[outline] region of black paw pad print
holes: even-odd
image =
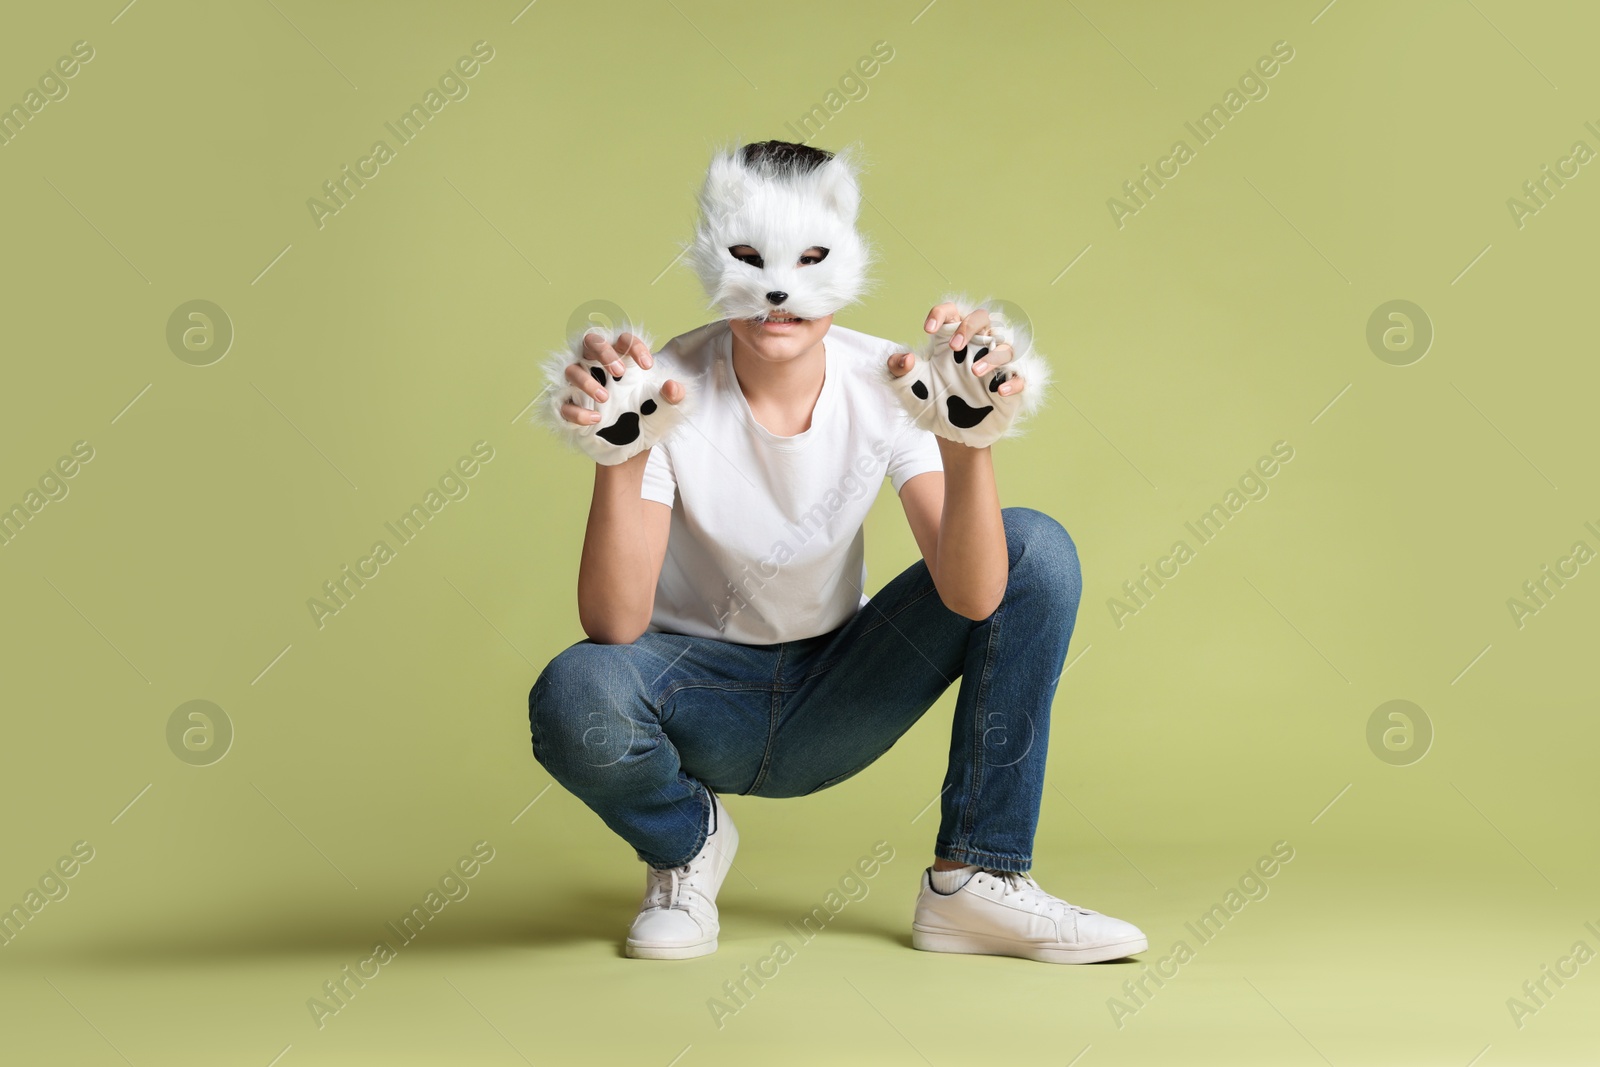
[[[622,446],[631,444],[639,438],[642,430],[642,418],[653,414],[657,409],[657,403],[651,399],[645,399],[640,406],[640,411],[636,413],[629,411],[623,412],[611,425],[597,430],[596,435],[613,445]]]

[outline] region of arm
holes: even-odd
[[[928,472],[911,478],[902,486],[900,497],[908,522],[945,607],[977,622],[989,617],[1001,602],[1009,576],[1008,556],[997,488],[989,448],[974,448],[939,438],[944,473]]]
[[[969,444],[954,439],[947,424],[932,420],[944,473],[928,472],[912,477],[901,486],[900,497],[906,516],[943,603],[951,610],[978,622],[990,616],[1000,605],[1009,579],[1009,555],[990,448],[987,443]],[[1029,384],[1014,361],[1015,351],[1004,339],[962,368],[976,375],[978,402],[1005,406],[1004,422],[993,426],[986,437],[1005,436],[1021,412],[1037,407],[1037,390],[1025,399],[1022,393]],[[963,317],[958,304],[946,301],[931,310],[923,330],[936,335],[942,326],[953,322],[957,331],[946,348],[965,348],[965,339],[983,333],[990,325],[990,316],[982,307]],[[889,357],[887,369],[897,382],[910,381],[918,359],[912,353],[897,353]],[[1049,383],[1048,367],[1035,358],[1026,363],[1029,378]],[[930,394],[902,391],[903,399],[913,395],[925,403]],[[908,408],[915,417],[923,410],[912,402]]]
[[[682,419],[688,394],[683,383],[650,373],[656,362],[643,335],[597,328],[572,339],[567,350],[552,353],[545,366],[551,400],[535,407],[535,417],[564,440],[596,460],[595,479],[579,567],[577,594],[580,625],[591,642],[610,644],[630,644],[647,629],[653,608],[654,591],[664,561],[672,508],[641,496],[645,468],[653,445]],[[629,419],[636,431],[600,437],[594,430],[602,424],[627,429]],[[652,393],[665,403],[654,405]],[[625,358],[637,366],[629,371]]]
[[[651,450],[647,449],[620,464],[595,466],[595,480],[578,574],[577,592],[580,626],[591,641],[602,644],[629,644],[648,628],[657,581],[664,561],[672,507],[641,497],[643,471]]]

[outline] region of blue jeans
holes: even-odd
[[[1082,596],[1076,544],[1058,521],[1032,508],[1002,508],[1010,571],[1002,603],[988,618],[976,622],[945,607],[920,557],[836,630],[807,639],[760,645],[649,631],[630,644],[574,643],[544,668],[528,696],[534,758],[654,867],[682,866],[705,846],[713,791],[767,797],[804,796],[851,778],[883,754],[960,678],[934,855],[1004,871],[1029,871],[1044,779],[1051,708]]]

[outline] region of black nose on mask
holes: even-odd
[[[787,298],[789,294],[782,291],[767,292],[766,297],[772,305],[781,305]]]

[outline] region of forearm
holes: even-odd
[[[942,601],[952,610],[975,620],[985,619],[999,606],[1008,580],[1009,559],[990,449],[969,447],[940,437],[938,441],[944,469],[944,496],[934,571],[935,583]]]
[[[654,590],[643,520],[642,480],[649,448],[622,463],[611,465],[595,464],[595,480],[579,569],[577,593],[580,623],[587,637],[598,643],[629,643],[647,626],[653,605]]]

